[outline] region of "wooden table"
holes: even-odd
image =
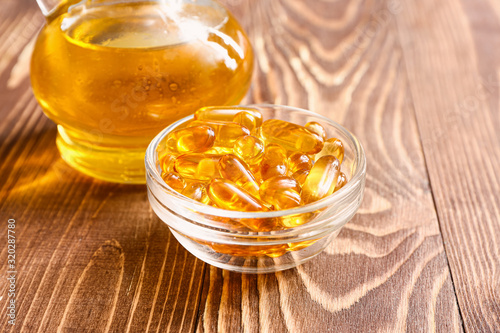
[[[368,162],[365,199],[359,212],[321,256],[295,269],[268,275],[241,275],[208,266],[184,250],[150,208],[144,186],[128,186],[99,182],[74,171],[61,160],[55,145],[56,126],[43,115],[29,88],[29,60],[33,41],[44,20],[33,0],[1,0],[0,21],[0,162],[1,245],[0,250],[0,327],[7,332],[193,332],[403,332],[500,332],[500,2],[496,0],[389,0],[385,1],[335,0],[225,0],[247,31],[256,52],[256,67],[253,84],[245,102],[268,102],[303,107],[331,117],[355,133],[364,145]],[[8,300],[7,231],[8,219],[16,219],[16,326],[9,325],[6,316]]]

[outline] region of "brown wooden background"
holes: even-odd
[[[145,187],[110,184],[90,179],[70,169],[59,157],[55,144],[56,126],[43,115],[29,87],[29,59],[33,40],[44,21],[33,0],[0,0],[0,227],[0,329],[6,332],[218,332],[500,332],[500,2],[496,0],[378,0],[225,0],[248,32],[256,53],[256,68],[253,85],[245,102],[270,102],[307,108],[329,116],[354,132],[364,145],[368,160],[366,196],[359,214],[344,228],[336,241],[314,260],[292,270],[266,275],[241,275],[210,267],[186,252],[149,208]],[[7,221],[10,217],[17,220],[17,322],[13,328],[7,324],[6,310],[7,288]]]

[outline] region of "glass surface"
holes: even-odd
[[[144,183],[144,152],[151,139],[167,125],[207,105],[229,105],[239,103],[249,88],[253,62],[253,55],[248,39],[239,24],[227,10],[215,2],[206,0],[136,1],[102,1],[65,2],[49,15],[47,24],[39,34],[32,57],[31,80],[34,93],[46,115],[58,124],[57,144],[64,160],[77,169],[94,177],[110,181],[129,183]]]
[[[313,203],[287,210],[264,212],[245,212],[231,211],[205,205],[185,197],[167,186],[161,178],[161,167],[158,162],[157,147],[171,131],[193,118],[187,117],[173,124],[161,132],[151,143],[147,150],[145,162],[149,200],[154,211],[169,227],[173,234],[186,249],[202,260],[217,267],[240,272],[253,273],[265,273],[291,268],[312,258],[319,253],[336,237],[343,225],[351,219],[358,209],[363,197],[366,168],[365,154],[362,147],[355,137],[340,125],[318,114],[292,107],[268,105],[257,105],[265,119],[281,119],[303,125],[311,121],[319,122],[325,127],[328,137],[338,137],[344,144],[345,152],[342,170],[350,181],[342,188],[329,196]],[[277,219],[288,221],[300,220],[301,225],[283,230],[274,230],[270,232],[250,232],[241,228],[245,219]]]

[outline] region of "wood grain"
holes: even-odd
[[[376,17],[389,14],[388,3],[355,1],[319,2],[316,7],[307,2],[285,1],[227,1],[248,32],[257,53],[257,72],[248,102],[274,102],[312,109],[344,124],[357,135],[366,148],[368,165],[366,197],[359,214],[345,228],[327,250],[314,260],[295,269],[273,274],[255,276],[230,273],[207,266],[198,332],[286,332],[338,332],[463,331],[430,191],[401,49],[393,15],[387,16],[387,20],[379,24]]]
[[[0,221],[15,218],[17,242],[16,260],[18,264],[17,287],[17,320],[14,328],[6,323],[6,302],[0,302],[1,315],[0,332],[124,332],[193,331],[202,287],[203,263],[187,253],[150,209],[144,186],[128,186],[104,183],[79,174],[66,165],[60,158],[55,145],[56,126],[42,114],[29,88],[29,66],[30,44],[44,20],[34,1],[3,1],[0,21],[3,28],[0,37],[1,116]],[[7,247],[0,248],[1,268],[0,294],[7,298],[6,270]],[[5,227],[1,232],[2,240],[7,240]]]
[[[496,1],[457,1],[437,4],[433,1],[407,2],[407,7],[398,18],[399,35],[406,45],[405,54],[411,91],[414,101],[418,123],[438,214],[465,326],[469,332],[498,332],[500,328],[500,181],[498,174],[500,163],[500,90],[500,36],[500,4]],[[424,26],[416,14],[423,11],[427,13]]]

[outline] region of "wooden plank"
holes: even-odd
[[[7,239],[7,219],[16,219],[16,279],[16,326],[9,325],[6,318],[7,282],[7,246],[0,246],[0,294],[5,298],[0,304],[0,332],[97,332],[194,331],[205,264],[188,254],[173,237],[166,226],[153,213],[148,203],[145,186],[127,186],[100,182],[75,172],[60,159],[55,144],[56,129],[54,124],[43,115],[29,89],[29,66],[30,44],[44,20],[33,1],[7,1],[0,14],[1,31],[0,36],[0,141],[0,220],[4,226],[0,232],[3,244]]]
[[[319,257],[295,269],[273,274],[254,276],[226,272],[207,266],[197,331],[264,332],[375,332],[426,331],[455,332],[463,330],[428,181],[402,54],[395,25],[395,17],[400,9],[392,7],[392,2],[357,1],[310,2],[302,1],[227,1],[247,31],[256,50],[256,71],[249,101],[287,104],[311,109],[337,120],[355,133],[364,145],[368,164],[365,200],[359,213],[343,230],[335,241]]]
[[[435,201],[458,299],[466,330],[470,332],[498,332],[500,325],[500,181],[498,174],[500,163],[500,119],[499,115],[500,59],[499,49],[500,43],[500,6],[497,0],[470,0],[441,2],[425,1],[405,1],[405,9],[397,19],[398,28],[405,55],[411,92],[414,98],[417,118]]]

